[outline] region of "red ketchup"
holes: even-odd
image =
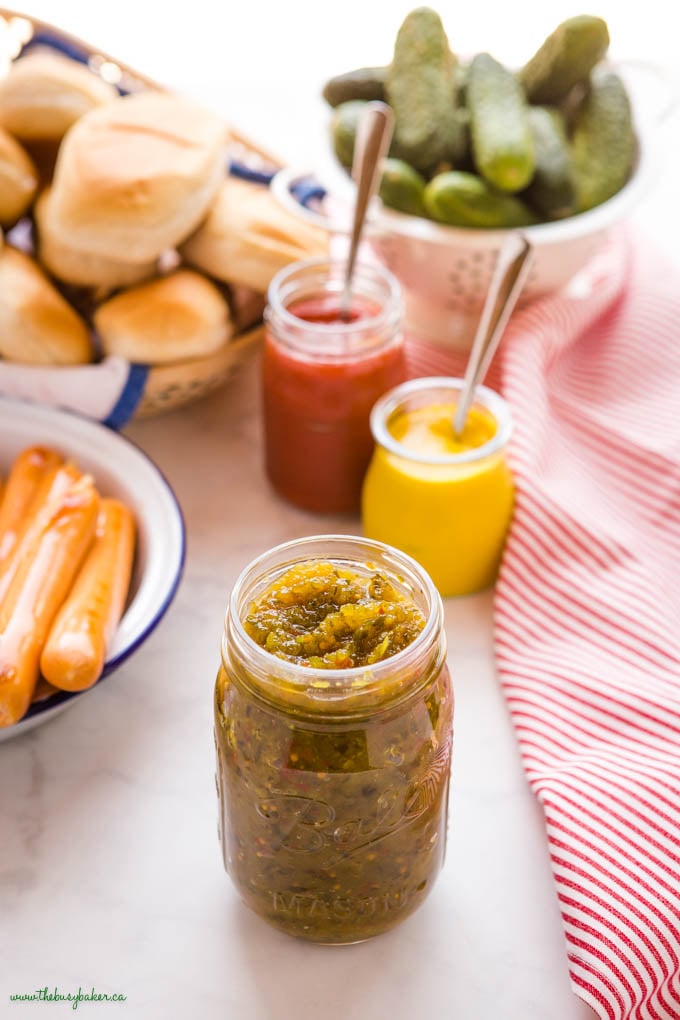
[[[296,506],[319,513],[352,513],[358,511],[362,483],[374,446],[369,423],[370,410],[378,398],[406,377],[401,331],[401,299],[398,285],[390,273],[379,267],[360,266],[355,270],[349,322],[340,316],[339,286],[342,267],[317,262],[298,264],[279,273],[270,286],[263,370],[266,471],[277,492]]]

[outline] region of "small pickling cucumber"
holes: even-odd
[[[395,44],[393,59],[387,74],[386,97],[395,114],[394,151],[414,168],[423,171],[441,162],[451,161],[455,164],[465,143],[460,120],[454,115],[458,90],[457,62],[450,49],[447,37],[439,15],[431,8],[421,7],[408,14],[399,30]]]
[[[621,78],[612,71],[595,71],[592,76],[590,91],[578,112],[573,129],[572,148],[575,174],[578,211],[586,211],[606,201],[618,192],[629,178],[635,156],[636,140],[629,97]]]
[[[388,67],[364,67],[334,77],[328,80],[322,92],[323,97],[331,107],[337,107],[343,103],[355,100],[371,101],[376,100],[385,101],[385,83],[388,71]]]
[[[478,228],[506,228],[527,226],[537,222],[536,216],[523,201],[514,196],[498,192],[479,176],[461,171],[451,171],[434,177],[426,186],[424,196],[425,207],[430,217],[444,224]]]
[[[384,160],[379,193],[381,199],[386,206],[408,214],[419,216],[427,216],[423,199],[426,183],[425,179],[408,164],[401,160],[394,158],[388,158]]]
[[[528,185],[534,170],[533,140],[528,118],[528,109],[524,94],[513,74],[487,52],[476,55],[468,71],[466,92],[468,104],[473,158],[477,169],[488,182],[502,191],[513,192],[521,190]]]
[[[536,53],[519,72],[518,77],[530,101],[536,104],[555,104],[564,99],[572,87],[579,82],[587,80],[591,71],[606,53],[609,45],[609,34],[606,22],[601,18],[589,15],[580,15],[565,20],[547,38]]]
[[[561,218],[574,212],[576,198],[572,155],[564,120],[559,111],[553,108],[536,106],[529,109],[529,119],[534,142],[535,164],[534,176],[523,197],[543,216],[549,219]]]
[[[359,122],[366,103],[359,100],[354,100],[343,103],[336,108],[333,114],[331,124],[331,132],[334,151],[340,163],[347,168],[351,168],[353,159],[356,136]]]

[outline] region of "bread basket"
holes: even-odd
[[[104,417],[113,427],[121,427],[127,420],[155,415],[194,401],[217,389],[257,346],[261,338],[261,325],[243,328],[217,351],[207,356],[165,365],[126,365],[121,375],[121,364],[114,366],[123,380],[115,408],[108,416],[93,412],[93,417]],[[113,81],[122,94],[147,88],[162,90],[160,85],[100,50],[48,23],[8,9],[0,8],[0,64],[16,59],[33,47],[49,48],[85,65],[108,81]],[[103,377],[107,364],[48,369],[0,362],[0,391],[25,399],[78,408],[78,401],[69,397],[80,389],[97,388],[99,367]],[[245,136],[231,130],[231,171],[252,180],[266,179],[281,165],[269,153]]]
[[[447,227],[426,219],[390,210],[376,200],[367,223],[366,238],[376,257],[390,268],[405,288],[408,328],[417,336],[463,348],[469,347],[497,257],[508,231]],[[534,249],[532,266],[523,297],[524,302],[562,288],[586,265],[608,234],[635,206],[649,188],[660,161],[655,155],[659,124],[675,106],[674,90],[659,68],[641,62],[629,61],[616,66],[625,76],[633,100],[638,146],[636,163],[629,181],[615,197],[590,211],[566,219],[522,228]],[[337,234],[345,234],[354,185],[335,163],[326,163],[320,174],[324,187],[314,189],[310,172],[287,168],[278,172],[271,185],[278,200],[290,210],[312,222],[326,224]],[[299,201],[303,182],[308,182],[309,203]]]

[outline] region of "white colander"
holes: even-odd
[[[390,268],[405,289],[407,325],[416,335],[464,348],[469,346],[498,253],[508,231],[449,227],[388,209],[376,200],[366,224],[366,238],[377,257]],[[652,147],[659,121],[672,107],[668,101],[665,110],[651,118],[635,103],[635,92],[628,81],[635,109],[638,152],[632,177],[617,195],[593,210],[563,220],[522,228],[534,249],[533,263],[523,296],[524,302],[561,288],[583,268],[602,243],[611,228],[622,220],[648,189],[660,160],[654,158]],[[331,197],[312,209],[301,205],[294,193],[296,184],[309,178],[310,174],[286,168],[275,176],[271,186],[278,199],[296,214],[324,226],[341,235],[347,232],[353,186],[347,175],[325,172],[334,179],[329,189]],[[647,65],[629,65],[649,73]]]

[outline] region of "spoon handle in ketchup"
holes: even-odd
[[[357,130],[352,175],[356,184],[356,198],[349,252],[343,289],[340,304],[340,314],[343,321],[349,314],[351,303],[351,287],[353,272],[366,214],[370,201],[377,191],[382,173],[382,164],[389,148],[393,130],[394,118],[391,108],[385,103],[376,101],[368,103],[362,113]]]

